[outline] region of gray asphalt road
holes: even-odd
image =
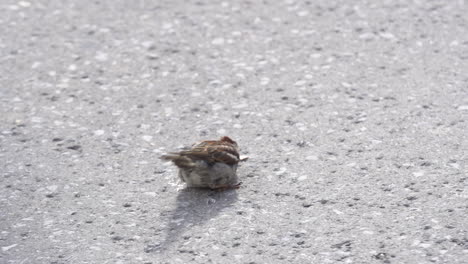
[[[467,123],[468,105],[468,10],[466,1],[186,1],[23,1],[1,0],[0,6],[0,263],[408,263],[468,263]],[[183,189],[173,166],[158,159],[161,154],[204,139],[217,138],[223,134],[234,138],[249,159],[238,171],[244,186],[236,191],[219,192]]]

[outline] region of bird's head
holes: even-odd
[[[222,142],[226,142],[234,145],[237,146],[237,143],[233,140],[227,136],[222,136],[224,137],[221,137],[220,141]]]

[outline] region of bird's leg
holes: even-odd
[[[242,184],[242,182],[238,182],[237,184],[231,186],[231,188],[238,189],[239,189]]]

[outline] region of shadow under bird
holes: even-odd
[[[193,145],[190,149],[177,152],[171,152],[165,155],[161,156],[161,159],[171,161],[179,168],[178,174],[181,180],[189,187],[207,188],[221,190],[225,189],[238,188],[242,183],[238,181],[237,172],[238,163],[248,158],[240,158],[238,145],[235,141],[225,135],[218,140],[207,140]]]

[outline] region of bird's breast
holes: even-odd
[[[237,177],[236,173],[237,165],[233,165],[233,166],[222,163],[216,163],[209,165],[207,163],[203,163],[191,170],[180,169],[179,175],[184,182],[190,187],[209,187],[223,185],[229,185],[237,183]]]

